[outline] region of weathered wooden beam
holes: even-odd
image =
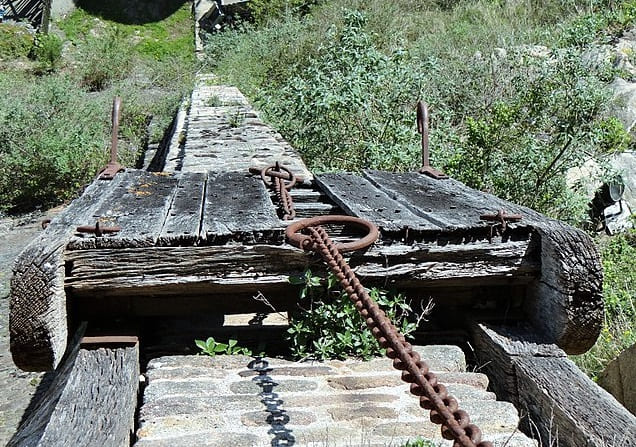
[[[95,181],[65,210],[52,220],[46,229],[27,246],[16,259],[11,282],[9,326],[11,351],[15,364],[23,370],[32,371],[52,370],[58,365],[66,349],[68,334],[67,328],[66,299],[64,288],[64,252],[68,241],[75,232],[77,226],[92,224],[97,220],[95,213],[102,203],[110,198],[122,181],[122,174],[111,181]]]
[[[418,173],[392,173],[377,171],[365,171],[364,178],[389,199],[382,199],[390,203],[387,209],[403,207],[420,218],[449,232],[457,231],[472,232],[487,229],[492,223],[479,219],[482,214],[493,214],[499,210],[522,215],[522,222],[510,226],[515,228],[526,227],[534,230],[541,253],[541,274],[529,287],[529,298],[526,302],[526,311],[529,319],[556,344],[570,354],[577,354],[587,351],[597,339],[603,320],[602,273],[599,254],[592,239],[581,231],[529,209],[473,189],[453,179],[438,180]],[[343,183],[361,184],[341,199],[345,207],[356,216],[370,219],[380,225],[387,218],[372,207],[368,209],[362,204],[356,204],[364,199],[359,192],[360,188],[365,189],[364,196],[371,196],[372,192],[363,180],[356,181],[342,173],[325,177],[324,183]],[[405,223],[410,231],[431,231],[419,223],[412,227]]]
[[[636,446],[636,417],[628,411],[609,394],[584,375],[566,356],[564,352],[530,327],[507,327],[473,323],[470,326],[478,360],[488,374],[499,398],[511,400],[527,416],[524,420],[525,429],[539,436],[544,445],[559,445],[565,447],[579,447]]]
[[[269,193],[261,179],[241,172],[227,172],[219,175],[209,174],[206,190],[206,195],[201,224],[201,238],[208,243],[220,244],[229,241],[247,242],[282,241],[283,237],[282,227]]]
[[[76,339],[69,352],[54,374],[54,378],[9,442],[7,447],[82,446],[92,446],[115,447],[128,446],[134,429],[134,416],[136,408],[140,369],[138,344],[100,347],[82,348]]]
[[[235,245],[231,246],[166,247],[151,247],[142,249],[98,250],[67,251],[67,273],[65,285],[70,296],[91,298],[96,292],[105,297],[128,295],[173,295],[177,296],[228,293],[274,285],[288,287],[288,276],[301,274],[307,267],[323,270],[322,262],[317,257],[287,245]],[[362,280],[388,283],[394,286],[412,287],[426,285],[452,286],[461,284],[468,279],[475,285],[502,284],[528,284],[539,271],[537,253],[533,251],[529,240],[524,240],[494,243],[480,242],[438,245],[432,242],[409,245],[397,244],[374,247],[365,253],[353,254],[350,261]]]

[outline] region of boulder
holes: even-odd
[[[636,380],[634,380],[634,371],[636,371],[636,344],[634,344],[609,364],[599,377],[598,384],[609,392],[632,413],[636,414]]]

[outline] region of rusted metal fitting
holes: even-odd
[[[80,345],[84,346],[89,345],[136,345],[139,341],[137,336],[125,335],[103,335],[99,336],[84,336],[80,341]]]
[[[92,233],[99,237],[100,237],[104,234],[110,234],[115,233],[121,231],[121,226],[107,227],[101,227],[98,220],[94,226],[78,226],[76,229],[77,232],[84,233]]]
[[[112,180],[117,173],[124,170],[124,167],[118,163],[118,150],[117,146],[118,142],[118,137],[119,123],[121,115],[121,98],[117,96],[113,99],[112,120],[112,129],[111,142],[110,161],[102,171],[100,171],[98,178],[101,180]]]
[[[345,243],[339,243],[335,244],[336,248],[341,252],[346,252],[364,249],[374,243],[379,238],[379,232],[377,227],[372,223],[363,219],[350,216],[336,215],[327,215],[301,220],[290,225],[286,229],[285,233],[289,243],[299,248],[306,250],[312,249],[313,241],[311,235],[301,234],[300,231],[307,228],[331,224],[342,224],[359,228],[366,231],[366,235],[362,238],[356,241]]]
[[[503,210],[499,210],[494,214],[485,214],[480,216],[480,220],[495,222],[501,226],[501,231],[506,231],[508,222],[518,222],[522,219],[522,215],[518,214],[506,214]]]
[[[430,166],[429,155],[429,116],[427,104],[420,100],[417,102],[417,125],[418,131],[421,135],[422,155],[422,168],[418,171],[421,173],[436,179],[444,179],[449,177],[442,172],[437,170]]]
[[[284,166],[282,166],[277,162],[273,165],[263,168],[260,173],[261,177],[263,181],[266,185],[271,186],[272,182],[268,177],[274,177],[289,181],[289,183],[285,183],[284,188],[290,190],[297,182],[296,176],[292,173],[290,169]]]

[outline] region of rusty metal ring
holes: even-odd
[[[364,249],[372,244],[378,239],[379,235],[378,229],[373,223],[357,217],[338,215],[326,215],[300,220],[289,225],[286,229],[285,233],[289,243],[299,248],[307,249],[312,246],[311,236],[298,233],[303,229],[311,227],[315,227],[328,224],[342,224],[349,225],[366,230],[367,234],[362,238],[353,242],[335,244],[336,248],[341,252],[346,252]]]
[[[260,174],[263,181],[266,185],[270,186],[272,182],[267,178],[268,176],[275,177],[283,178],[283,180],[289,180],[289,183],[285,184],[285,189],[289,190],[298,182],[296,177],[289,168],[277,164],[266,167],[262,169]],[[269,173],[274,169],[278,169],[283,171],[287,173],[289,177],[286,178],[279,174],[275,175],[276,171]]]

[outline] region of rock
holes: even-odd
[[[598,384],[610,393],[632,413],[636,414],[636,380],[634,380],[634,371],[636,371],[636,343],[629,348],[621,353],[616,359],[612,361],[600,375],[598,379]]]
[[[610,115],[615,116],[622,122],[626,130],[631,133],[633,137],[636,137],[636,83],[629,82],[621,78],[618,78],[610,85],[613,92],[613,97]]]
[[[611,162],[611,166],[621,175],[625,188],[622,199],[627,202],[632,211],[636,210],[636,152],[626,152],[615,155]],[[634,119],[636,119],[636,109],[634,111]],[[635,105],[636,103],[636,93],[635,95]]]

